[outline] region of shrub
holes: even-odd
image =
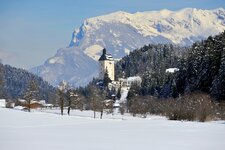
[[[150,96],[140,97],[136,97],[130,100],[130,112],[134,115],[139,114],[146,115],[147,113],[166,116],[171,120],[182,120],[195,121],[193,120],[204,122],[208,120],[212,120],[218,118],[225,118],[225,105],[222,107],[214,103],[208,94],[202,93],[192,93],[194,94],[190,94],[182,96],[181,96],[175,99],[171,98],[172,99],[160,99]]]

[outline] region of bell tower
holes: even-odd
[[[105,47],[103,50],[103,52],[100,58],[99,59],[100,69],[100,73],[99,75],[100,79],[103,79],[106,72],[108,72],[108,75],[111,80],[114,81],[115,79],[114,63],[114,60],[111,54],[107,54],[106,51]]]

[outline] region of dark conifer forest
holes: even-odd
[[[37,101],[43,99],[48,101],[46,102],[51,102],[55,99],[56,93],[56,89],[48,83],[41,78],[23,69],[20,69],[12,67],[8,65],[6,65],[0,64],[0,97],[3,98],[14,100],[20,98],[24,98],[30,82],[32,81],[35,83],[38,90],[36,96]]]
[[[142,80],[142,84],[138,91],[135,91],[140,95],[152,95],[160,98],[161,97],[166,98],[173,97],[175,98],[183,94],[195,92],[204,92],[210,94],[212,98],[218,101],[225,101],[225,32],[220,34],[213,37],[211,36],[205,40],[194,44],[191,48],[186,47],[182,47],[171,45],[164,45],[160,44],[156,45],[147,45],[139,49],[132,52],[127,56],[121,59],[116,65],[116,78],[133,76],[137,75],[141,76]],[[166,68],[177,68],[180,70],[175,73],[166,73]]]

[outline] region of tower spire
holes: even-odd
[[[104,47],[103,51],[103,54],[106,54],[106,49]]]

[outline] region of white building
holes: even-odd
[[[109,79],[110,78],[113,82],[115,79],[115,75],[114,64],[114,60],[111,54],[106,54],[106,50],[104,47],[103,52],[100,58],[99,57],[100,69],[100,73],[99,75],[100,79],[103,79],[106,72],[108,72]]]

